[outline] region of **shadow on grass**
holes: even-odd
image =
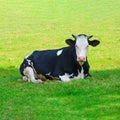
[[[92,77],[96,79],[112,79],[112,78],[116,79],[120,77],[120,68],[116,68],[118,69],[104,70],[95,70],[91,71]]]
[[[109,79],[116,78],[120,78],[120,68],[116,69],[106,70],[91,70],[90,72],[92,76],[92,79]],[[22,78],[20,72],[19,73],[19,68],[15,68],[14,66],[11,66],[7,68],[0,68],[0,81],[4,79],[5,80],[17,80]]]
[[[6,116],[11,118],[11,111],[17,114],[21,119],[21,114],[26,114],[30,117],[31,113],[34,114],[34,111],[49,112],[47,113],[42,115],[52,114],[54,109],[55,115],[56,114],[61,114],[62,112],[61,108],[64,109],[66,115],[69,114],[68,110],[72,110],[72,111],[77,114],[74,114],[79,117],[79,114],[85,115],[86,119],[89,116],[95,116],[95,120],[99,116],[104,118],[104,116],[108,116],[112,113],[116,118],[119,114],[119,109],[117,105],[118,103],[119,105],[119,94],[115,92],[119,90],[118,86],[112,87],[102,87],[101,86],[99,90],[99,84],[95,85],[95,87],[92,87],[91,82],[85,82],[85,84],[82,83],[81,85],[75,84],[73,82],[66,84],[55,85],[51,84],[50,87],[47,83],[47,87],[40,86],[31,84],[32,85],[24,84],[19,84],[18,85],[17,80],[21,78],[21,76],[18,69],[12,66],[5,69],[6,68],[0,68],[0,84],[3,88],[1,92],[2,93],[2,97],[1,98],[3,107],[2,108],[2,117]],[[115,78],[119,78],[120,69],[115,69],[113,70],[102,70],[96,71],[98,70],[91,71],[91,73],[93,77],[89,79],[96,80],[103,80]],[[36,115],[41,115],[41,112]],[[57,110],[58,108],[58,112],[55,112]],[[6,108],[6,111],[3,109]],[[10,106],[8,105],[12,105],[12,107]],[[114,79],[113,82],[115,82]],[[75,112],[78,111],[77,113]]]
[[[16,80],[20,78],[21,77],[19,71],[20,70],[14,67],[15,66],[11,66],[7,68],[0,68],[0,74],[1,72],[0,77],[0,81],[5,80],[11,80],[9,81],[13,80]]]

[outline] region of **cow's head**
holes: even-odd
[[[94,47],[98,45],[99,45],[100,41],[96,40],[91,40],[90,42],[90,38],[94,37],[91,35],[92,36],[88,36],[84,34],[81,34],[77,36],[73,35],[72,35],[75,40],[69,39],[66,40],[66,43],[71,46],[74,46],[76,51],[77,61],[82,65],[86,60],[88,49],[89,45],[93,46]]]

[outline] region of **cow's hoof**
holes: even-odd
[[[83,77],[88,78],[92,77],[89,73],[88,74],[84,74],[86,75]]]
[[[28,81],[28,78],[25,76],[23,76],[22,80],[23,78],[23,81]]]
[[[37,78],[36,83],[44,84],[44,82],[42,80],[38,79]]]

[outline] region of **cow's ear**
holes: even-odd
[[[65,42],[69,45],[71,46],[75,45],[75,40],[69,39],[68,38]]]
[[[98,40],[91,40],[93,41],[87,41],[90,43],[88,44],[94,47],[100,44],[100,41]]]

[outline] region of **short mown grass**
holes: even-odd
[[[98,1],[94,0],[86,0],[82,1],[78,0],[64,0],[60,1],[56,0],[28,0],[14,0],[10,1],[6,0],[1,0],[0,3],[0,72],[0,120],[61,120],[118,120],[120,117],[120,48],[120,16],[119,18],[120,10],[120,2],[112,0],[106,1],[102,0]],[[48,81],[44,84],[36,84],[25,82],[20,82],[21,76],[19,72],[19,67],[24,57],[31,53],[33,50],[37,50],[58,48],[62,47],[67,46],[64,41],[68,38],[72,38],[71,33],[76,35],[80,33],[84,33],[90,35],[94,35],[93,39],[97,39],[101,41],[101,43],[98,47],[94,48],[90,47],[88,56],[91,67],[90,72],[92,74],[92,78],[81,80],[73,81],[66,83],[59,82],[55,81]]]

